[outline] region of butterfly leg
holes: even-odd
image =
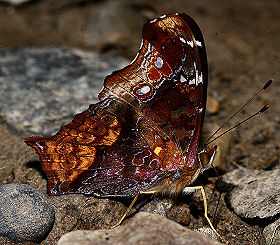
[[[140,195],[143,194],[153,194],[157,191],[149,191],[145,192],[139,192],[134,198],[130,205],[127,209],[126,211],[118,222],[113,226],[110,228],[114,228],[120,225],[130,211]]]
[[[196,186],[192,187],[185,187],[184,190],[199,190],[201,191],[204,203],[204,208],[205,212],[204,215],[208,222],[211,228],[215,233],[218,237],[222,239],[221,235],[217,232],[213,225],[208,216],[208,213],[206,194],[204,189],[203,186]]]

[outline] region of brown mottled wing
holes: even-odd
[[[26,139],[26,143],[34,147],[39,155],[48,178],[48,193],[55,195],[70,193],[76,193],[93,194],[99,196],[120,195],[130,195],[130,190],[135,193],[138,181],[144,185],[143,179],[149,184],[159,173],[160,169],[159,160],[151,151],[145,140],[140,137],[137,133],[137,118],[132,110],[117,100],[109,99],[105,99],[102,101],[89,107],[88,110],[76,115],[72,122],[64,127],[53,137],[33,137]]]
[[[139,192],[144,191],[159,181],[175,174],[178,170],[195,170],[194,165],[205,109],[207,81],[207,68],[205,48],[201,32],[195,22],[185,14],[171,14],[152,21],[144,26],[142,45],[135,59],[129,66],[106,77],[104,87],[99,96],[100,102],[90,106],[88,110],[76,115],[72,122],[64,127],[55,135],[51,137],[33,137],[26,139],[26,143],[34,148],[39,155],[48,178],[48,194],[84,193],[99,196],[132,196]],[[191,176],[195,172],[190,171]]]

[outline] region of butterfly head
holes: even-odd
[[[202,150],[199,152],[198,152],[197,156],[198,162],[201,168],[201,170],[202,172],[208,169],[212,164],[214,160],[217,151],[217,147],[216,145],[212,147],[207,147],[207,146]]]

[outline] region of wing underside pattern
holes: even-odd
[[[100,102],[89,107],[86,111],[76,115],[71,123],[62,127],[58,133],[51,137],[33,137],[26,139],[26,143],[34,148],[39,155],[48,178],[48,193],[53,194],[82,193],[100,196],[132,196],[146,189],[165,178],[169,178],[179,170],[194,169],[195,157],[205,111],[207,80],[207,65],[205,48],[201,32],[193,20],[185,14],[172,14],[157,19],[144,25],[142,42],[141,47],[134,60],[130,65],[106,77],[103,89],[99,95]]]

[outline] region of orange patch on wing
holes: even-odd
[[[154,149],[154,153],[159,156],[159,154],[162,150],[162,148],[161,147],[157,147]]]

